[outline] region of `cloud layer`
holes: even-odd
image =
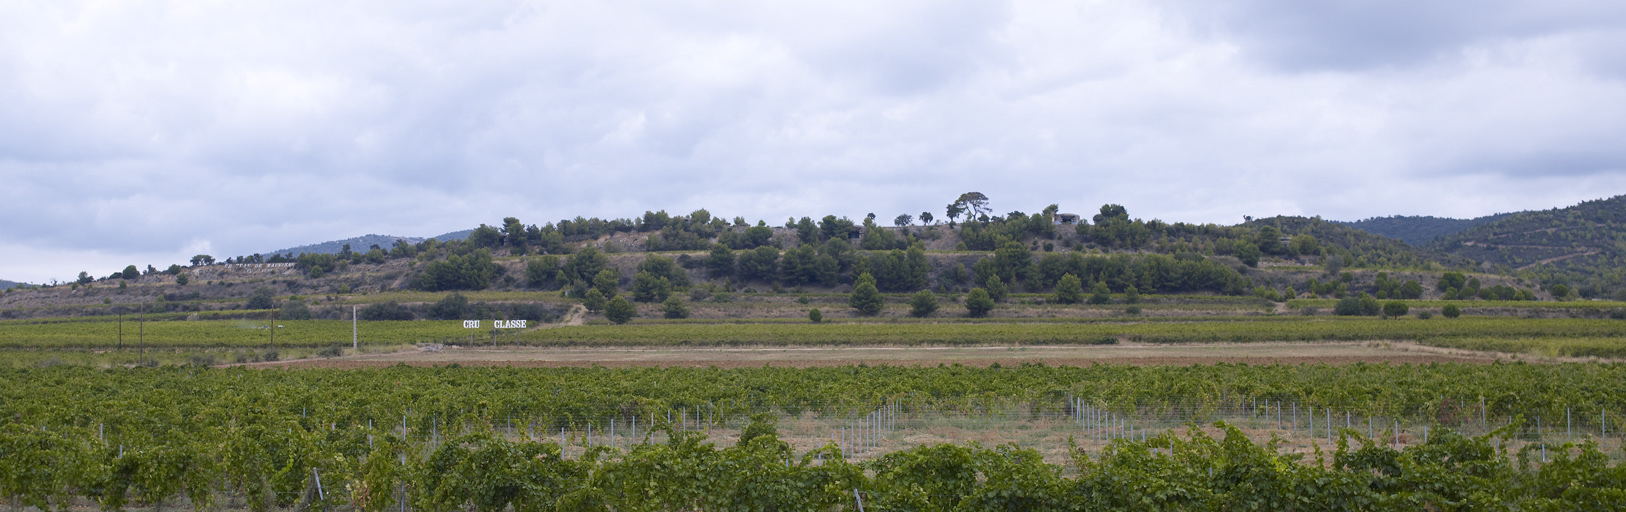
[[[0,217],[0,277],[36,281],[110,272],[128,263],[166,265],[202,251],[223,256],[369,233],[427,236],[513,215],[537,223],[575,215],[628,216],[655,209],[683,212],[698,208],[777,223],[788,215],[934,213],[962,191],[982,190],[1000,211],[1035,211],[1052,202],[1082,213],[1108,201],[1125,204],[1135,216],[1232,224],[1245,215],[1304,214],[1346,219],[1395,214],[1466,216],[1563,205],[1626,191],[1626,6],[1613,2],[1548,1],[1338,2],[1152,0],[1063,2],[390,2],[81,2],[62,0],[0,4]]]

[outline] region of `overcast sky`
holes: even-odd
[[[104,276],[128,264],[166,266],[202,252],[222,257],[372,233],[425,237],[513,216],[535,224],[575,215],[624,217],[662,208],[676,215],[697,208],[781,225],[787,216],[937,214],[962,191],[984,191],[997,211],[1036,211],[1051,203],[1085,215],[1107,202],[1122,203],[1136,217],[1233,224],[1246,215],[1318,215],[1339,221],[1396,214],[1464,217],[1567,205],[1626,192],[1626,1],[1328,0],[993,2],[442,1],[0,1],[0,278],[35,282],[70,279],[83,269]]]

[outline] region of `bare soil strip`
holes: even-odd
[[[1338,343],[1163,344],[1128,344],[1104,346],[964,347],[778,347],[751,348],[671,348],[649,349],[607,348],[575,349],[551,348],[472,349],[452,346],[438,352],[411,351],[251,364],[258,367],[371,368],[397,365],[434,366],[455,364],[466,366],[560,367],[762,367],[804,367],[866,364],[873,365],[935,366],[941,364],[980,366],[1032,363],[1079,366],[1101,363],[1143,365],[1182,365],[1223,363],[1268,364],[1324,363],[1329,364],[1377,363],[1416,364],[1451,362],[1491,362],[1507,356],[1480,352],[1450,350],[1405,343],[1369,342]]]

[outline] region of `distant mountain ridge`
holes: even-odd
[[[1516,213],[1502,213],[1469,219],[1446,218],[1429,216],[1401,216],[1375,217],[1352,222],[1344,221],[1331,221],[1335,223],[1379,235],[1397,239],[1414,246],[1422,246],[1440,237],[1459,233],[1478,226],[1498,221]]]
[[[422,242],[430,238],[370,234],[361,236],[313,244],[298,246],[290,248],[260,253],[265,256],[277,254],[297,256],[302,253],[323,254],[336,254],[342,251],[344,245],[349,244],[353,251],[366,252],[372,245],[376,244],[385,249],[389,249],[398,239],[414,244]],[[474,230],[470,229],[442,234],[431,238],[442,241],[466,239]]]
[[[429,237],[439,241],[460,240],[466,239],[475,229],[465,229],[467,230],[456,231],[440,235],[433,237]]]
[[[24,283],[15,282],[7,280],[0,280],[0,290],[9,289],[13,287],[17,286]]]
[[[423,241],[425,238],[370,234],[344,239],[300,246],[279,250],[260,253],[267,256],[275,254],[292,255],[297,256],[302,253],[323,254],[335,254],[341,252],[344,245],[348,244],[353,251],[364,252],[372,245],[376,244],[385,249],[389,248],[398,240],[404,240],[409,243],[415,244]]]

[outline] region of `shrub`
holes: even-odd
[[[741,447],[747,444],[752,440],[761,437],[776,438],[778,434],[777,429],[777,418],[773,415],[769,413],[759,413],[752,416],[751,422],[741,431],[740,437],[738,443]]]
[[[690,314],[689,310],[680,298],[676,296],[672,296],[662,303],[662,309],[664,317],[668,319],[679,319],[688,318]]]
[[[813,308],[809,313],[808,317],[811,322],[816,323],[822,322],[822,315],[821,311],[817,308]]]
[[[1381,311],[1381,306],[1377,299],[1363,292],[1362,292],[1358,298],[1361,314],[1365,316],[1377,316]]]
[[[1107,304],[1111,302],[1110,291],[1105,282],[1097,281],[1092,288],[1092,294],[1088,301],[1089,303],[1098,305],[1103,304]]]
[[[859,313],[865,315],[875,315],[881,311],[883,304],[883,299],[876,288],[875,280],[871,274],[867,272],[861,275],[849,299],[850,306]]]
[[[1426,320],[1432,318],[1433,315],[1431,313],[1424,311],[1425,312],[1420,312],[1415,316],[1419,319]]]
[[[1398,301],[1389,301],[1382,306],[1382,312],[1385,317],[1399,317],[1404,316],[1409,312],[1409,308],[1404,302]]]
[[[635,276],[633,286],[633,300],[640,302],[664,302],[671,293],[672,286],[667,278],[645,271],[640,271]]]
[[[1137,288],[1133,284],[1126,287],[1124,292],[1125,296],[1125,303],[1130,304],[1135,304],[1140,302],[1140,295]]]
[[[634,317],[637,313],[634,306],[622,296],[618,296],[606,303],[605,310],[605,317],[616,324],[624,324]]]
[[[965,301],[965,305],[968,311],[968,315],[974,317],[980,317],[984,316],[995,307],[995,303],[986,290],[980,287],[974,288],[967,295]]]
[[[1454,304],[1448,304],[1442,308],[1442,315],[1448,318],[1458,318],[1461,314],[1460,308]]]
[[[911,315],[917,317],[925,317],[930,315],[938,309],[938,300],[936,296],[929,291],[923,290],[913,295],[910,301],[911,311]]]
[[[985,283],[985,291],[993,301],[997,302],[1005,300],[1008,295],[1008,289],[1001,279],[996,275],[992,275]]]
[[[593,287],[599,291],[604,297],[613,297],[618,294],[618,290],[620,274],[616,271],[611,269],[604,269],[597,273],[593,278]]]
[[[461,319],[466,315],[469,303],[467,298],[463,295],[459,293],[453,293],[444,297],[433,305],[428,311],[428,315],[431,319],[442,320],[456,320]]]
[[[1335,305],[1334,310],[1334,315],[1343,316],[1356,316],[1361,314],[1361,307],[1359,299],[1353,296],[1346,296],[1338,301]]]
[[[257,310],[272,309],[276,307],[272,290],[268,287],[256,287],[244,306],[245,309]]]
[[[317,355],[324,358],[329,358],[338,357],[343,355],[343,350],[341,346],[336,344],[333,344],[318,351]]]
[[[414,315],[394,301],[373,304],[361,309],[360,316],[361,320],[378,321],[399,321],[412,320]]]
[[[1081,281],[1071,273],[1067,273],[1062,276],[1056,287],[1056,302],[1062,304],[1076,304],[1082,302],[1084,299]]]
[[[288,320],[309,320],[313,316],[304,300],[295,296],[284,302],[280,314],[280,318]]]
[[[590,289],[586,292],[583,303],[587,310],[591,312],[600,312],[604,310],[606,305],[606,301],[603,294],[596,288]]]
[[[1125,313],[1129,315],[1137,315],[1141,314],[1142,310],[1139,306],[1131,306],[1125,309]]]

